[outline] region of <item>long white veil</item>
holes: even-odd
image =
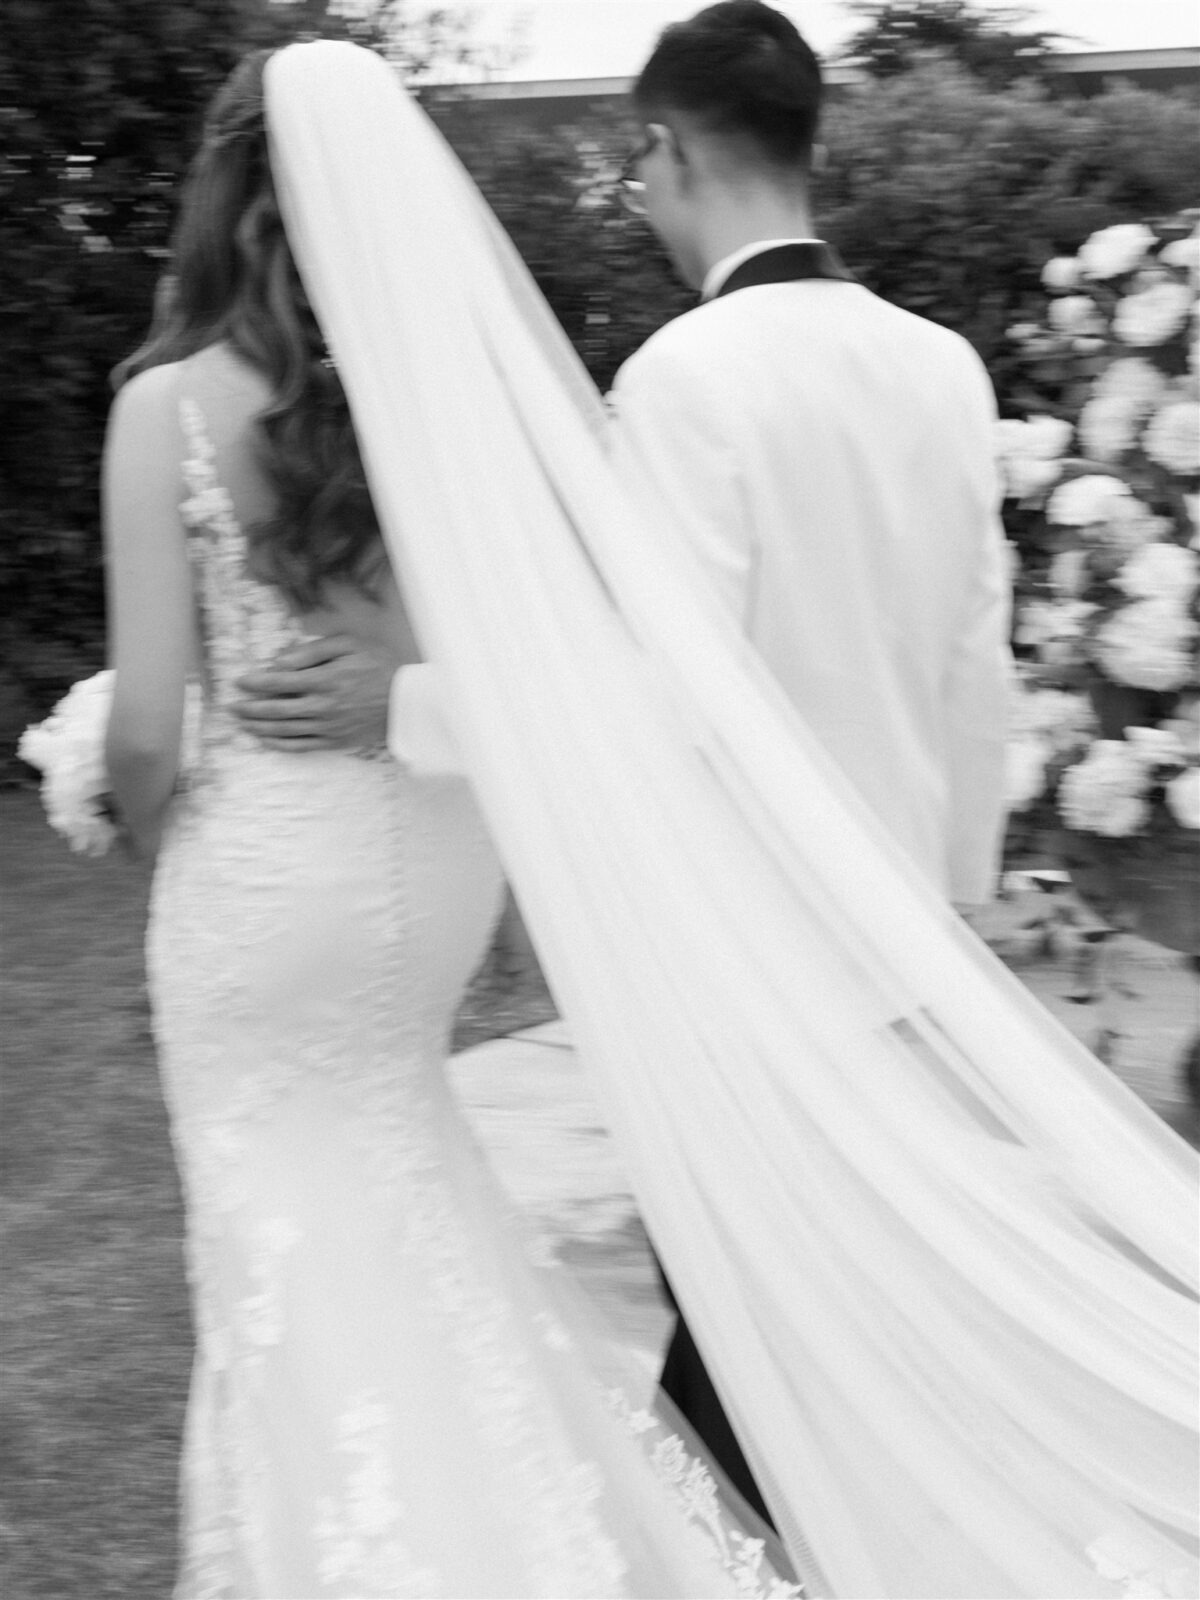
[[[272,58],[265,79],[273,162],[295,257],[346,386],[386,537],[425,651],[447,679],[472,777],[578,1049],[597,1079],[645,1217],[795,1562],[814,1596],[1085,1597],[1194,1593],[1196,1502],[1196,1215],[1193,1153],[1061,1029],[913,873],[714,605],[670,530],[645,524],[604,461],[602,410],[586,376],[461,166],[382,61],[351,46],[313,43]]]

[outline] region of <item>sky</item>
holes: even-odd
[[[520,61],[498,76],[514,79],[629,76],[637,71],[662,27],[699,9],[706,0],[451,0],[452,6],[475,15],[477,36],[490,41],[511,38],[515,28],[526,40]],[[1194,0],[1026,0],[1029,25],[1072,36],[1069,49],[1122,50],[1200,45],[1200,9]],[[839,0],[773,0],[777,7],[790,15],[819,54],[830,54],[854,31],[855,20]],[[1000,9],[1011,0],[974,0],[985,9]]]

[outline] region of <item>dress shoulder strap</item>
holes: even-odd
[[[216,481],[214,460],[215,454],[208,432],[205,416],[198,403],[191,396],[183,395],[179,401],[179,414],[186,450],[183,466],[186,482],[194,491],[209,487]]]
[[[193,398],[185,394],[179,401],[180,422],[185,444],[182,474],[188,493],[180,508],[184,523],[193,528],[206,526],[221,534],[236,537],[241,531],[235,515],[231,496],[220,483],[216,469],[214,449],[203,410]]]

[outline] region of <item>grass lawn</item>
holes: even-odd
[[[172,1585],[175,1475],[190,1355],[190,1327],[182,1272],[180,1203],[150,1040],[140,949],[148,875],[118,860],[87,861],[73,856],[46,828],[35,794],[0,792],[0,830],[4,843],[2,950],[6,990],[3,1017],[3,1318],[0,1460],[5,1551],[0,1590],[10,1600],[164,1600]]]

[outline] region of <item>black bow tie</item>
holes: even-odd
[[[810,279],[850,282],[856,281],[831,247],[824,243],[814,241],[783,244],[760,251],[738,265],[727,277],[713,297],[718,298],[740,289],[754,286]]]

